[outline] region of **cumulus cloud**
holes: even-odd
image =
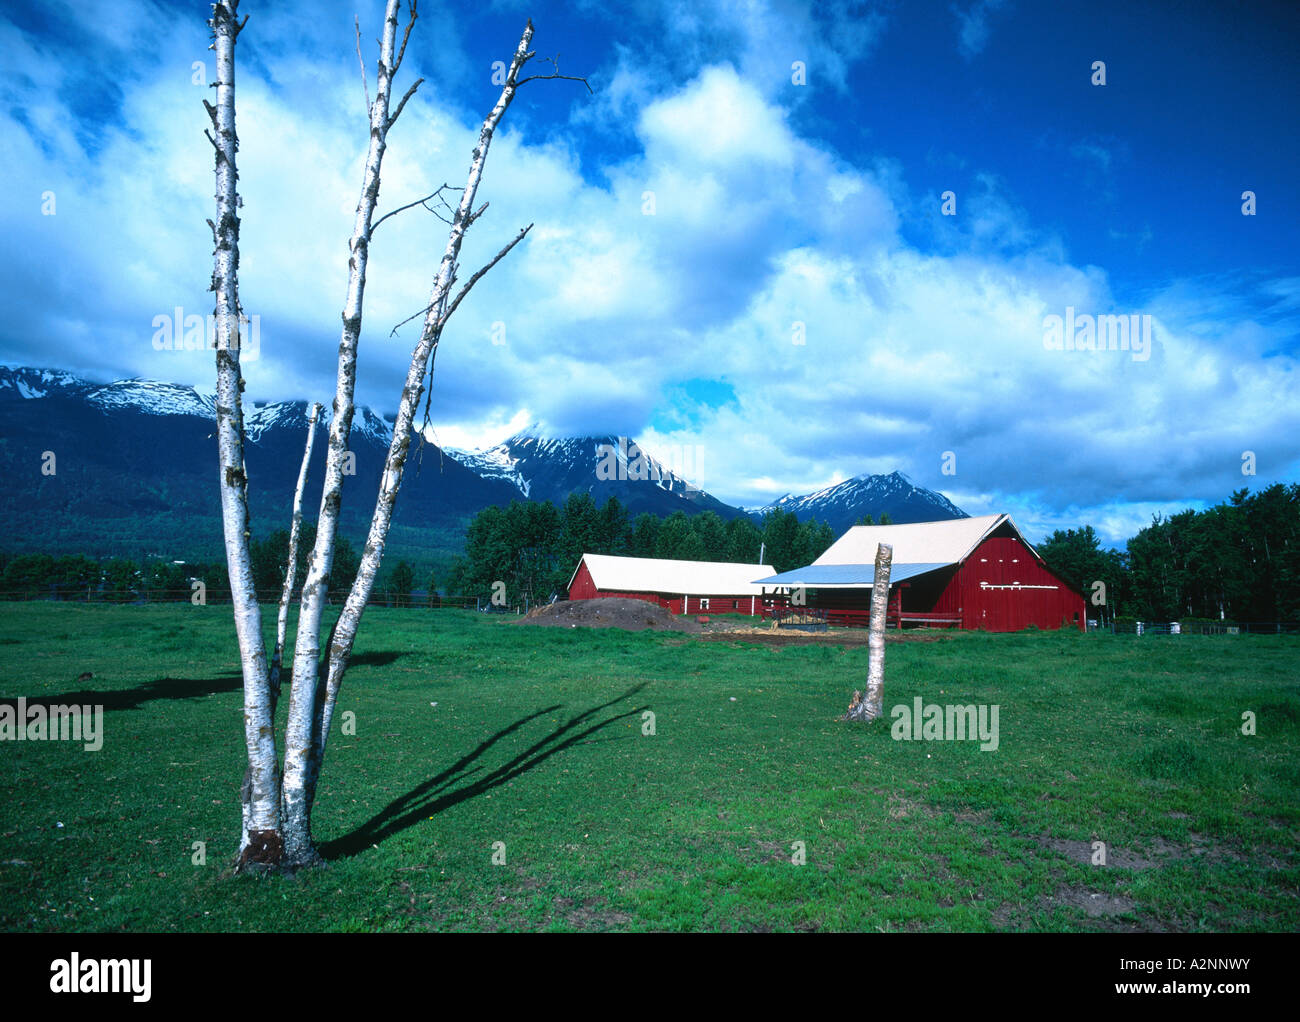
[[[549,133],[526,87],[494,143],[480,195],[492,205],[468,236],[462,264],[476,268],[530,221],[530,238],[478,285],[444,336],[434,376],[434,433],[441,444],[481,448],[536,420],[557,434],[618,433],[640,437],[652,452],[695,451],[696,482],[728,502],[756,505],[863,473],[901,470],[974,513],[1011,510],[1032,532],[1090,521],[1111,541],[1122,540],[1159,510],[1222,497],[1240,484],[1240,452],[1250,448],[1277,478],[1294,472],[1300,451],[1295,352],[1289,349],[1300,291],[1293,277],[1246,282],[1271,313],[1259,316],[1241,301],[1243,281],[1177,281],[1138,304],[1119,306],[1104,268],[1071,263],[1064,241],[1032,220],[1004,179],[979,170],[956,218],[941,218],[888,152],[853,161],[798,128],[798,99],[763,66],[769,50],[789,65],[774,23],[834,73],[875,45],[879,17],[836,4],[828,17],[792,10],[783,22],[758,5],[681,6],[670,39],[730,38],[728,50],[673,78],[673,56],[614,57],[610,88]],[[12,313],[0,337],[0,357],[13,361],[206,385],[213,373],[206,353],[154,351],[151,321],[160,312],[209,310],[211,159],[190,62],[207,54],[203,28],[142,7],[135,16],[163,23],[173,39],[169,64],[123,80],[114,114],[88,134],[68,103],[69,73],[31,33],[0,23],[0,41],[16,71],[0,121],[0,157],[13,171],[0,225],[24,254],[3,283]],[[240,80],[243,300],[261,319],[261,357],[245,366],[253,400],[330,397],[350,231],[366,138],[355,53],[330,30],[300,50],[275,26]],[[418,207],[381,225],[372,250],[358,399],[391,412],[418,325],[389,329],[424,305],[446,226]],[[454,96],[455,72],[412,100],[390,140],[380,205],[385,211],[462,178],[491,89],[472,75]],[[1083,315],[1151,315],[1152,353],[1053,351],[1043,345],[1044,318],[1070,308]],[[580,149],[573,136],[591,132],[592,110],[618,111],[621,141],[604,149]],[[468,68],[452,22],[445,63]],[[40,216],[40,195],[57,193],[58,215]],[[996,5],[976,4],[961,17],[982,20]],[[947,451],[956,454],[957,475],[939,473]],[[121,27],[122,47],[142,45]]]

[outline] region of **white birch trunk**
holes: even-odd
[[[869,653],[868,677],[865,694],[861,696],[855,691],[853,700],[843,719],[872,721],[882,715],[885,651],[885,630],[888,608],[892,559],[892,546],[879,543],[875,561],[870,608],[868,645]]]
[[[341,502],[344,466],[353,418],[357,351],[360,336],[370,237],[377,204],[387,133],[396,117],[389,117],[392,82],[402,55],[395,48],[399,0],[387,0],[375,99],[370,108],[370,139],[351,241],[347,292],[343,311],[336,386],[317,532],[301,595],[286,734],[284,794],[287,844],[286,857],[290,864],[312,863],[317,857],[311,842],[308,785],[315,745],[314,725],[318,717],[320,661],[320,628],[327,596]]]
[[[869,668],[865,701],[866,707],[866,719],[871,720],[880,716],[882,712],[885,654],[886,650],[885,632],[889,597],[892,562],[892,546],[879,543],[875,561],[869,623]]]
[[[450,293],[456,279],[459,254],[466,230],[475,218],[474,202],[494,132],[517,92],[519,71],[532,54],[528,49],[534,30],[530,19],[518,45],[497,103],[483,122],[460,201],[453,218],[447,244],[434,282],[420,338],[413,351],[367,540],[356,578],[331,636],[325,698],[318,728],[312,775],[309,780],[309,798],[314,796],[315,781],[321,766],[339,690],[361,618],[377,577],[409,448],[415,414],[443,327],[471,285],[528,232],[526,227],[488,266],[476,273],[453,300]]]
[[[261,630],[261,615],[254,588],[249,545],[249,518],[243,448],[242,381],[239,362],[240,308],[238,297],[239,226],[237,194],[234,49],[240,27],[237,23],[238,0],[213,4],[211,26],[216,57],[216,104],[212,114],[214,131],[217,221],[213,227],[215,246],[212,288],[216,294],[216,412],[223,530],[243,679],[245,740],[249,763],[243,801],[244,818],[239,864],[278,862],[282,848],[280,829],[280,791],[265,647]]]

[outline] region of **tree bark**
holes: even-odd
[[[885,630],[888,607],[892,558],[892,546],[879,543],[875,561],[870,608],[868,645],[869,651],[868,677],[865,694],[854,692],[853,699],[842,720],[872,721],[882,714],[885,652]]]
[[[251,566],[249,515],[243,441],[242,382],[239,351],[241,310],[238,297],[239,228],[236,157],[238,145],[235,121],[235,43],[241,27],[237,22],[238,0],[214,3],[211,26],[216,57],[216,105],[209,108],[215,131],[214,139],[217,219],[213,227],[215,245],[212,289],[216,295],[215,311],[217,387],[216,412],[223,533],[243,678],[245,743],[249,762],[243,793],[243,820],[239,864],[273,862],[280,856],[280,792],[265,649]]]

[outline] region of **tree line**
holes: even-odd
[[[800,522],[795,514],[774,509],[758,525],[746,515],[727,521],[710,510],[691,517],[679,510],[663,518],[647,512],[632,517],[626,507],[614,496],[598,507],[590,493],[573,493],[558,507],[551,502],[514,501],[506,507],[488,507],[472,518],[467,531],[466,554],[454,562],[447,577],[447,592],[489,598],[501,582],[510,606],[548,601],[552,595],[565,596],[570,578],[584,553],[687,560],[759,563],[760,553],[775,574],[809,563],[827,549],[836,538],[828,525],[814,521]]]
[[[1300,621],[1300,485],[1277,484],[1252,495],[1243,489],[1215,507],[1157,518],[1128,542],[1126,551],[1104,549],[1093,526],[1055,531],[1036,547],[1052,571],[1087,597],[1090,617],[1102,620]],[[573,494],[561,505],[518,501],[478,512],[468,527],[466,554],[455,561],[440,588],[436,576],[420,579],[431,603],[440,591],[453,596],[491,598],[494,582],[503,582],[511,605],[541,602],[564,592],[582,553],[757,563],[760,551],[775,573],[813,562],[836,538],[829,527],[776,509],[759,524],[745,516],[727,522],[711,511],[690,517],[679,511],[663,519],[647,512],[633,517],[615,497],[598,507],[589,494]],[[230,602],[226,562],[198,563],[42,554],[0,555],[0,600],[47,598],[112,602],[191,600],[194,580],[203,580],[207,602]],[[259,593],[273,600],[283,583],[290,533],[283,529],[251,542],[253,581]],[[375,596],[392,605],[410,605],[418,584],[411,564],[401,560],[382,575]],[[355,580],[360,557],[347,538],[338,537],[329,585],[330,600],[343,600]],[[304,579],[304,562],[315,541],[315,526],[304,522],[300,536],[296,589]],[[873,524],[868,515],[855,524]]]
[[[1199,619],[1247,622],[1292,621],[1300,620],[1300,484],[1275,484],[1253,495],[1243,488],[1205,511],[1187,510],[1168,517],[1155,516],[1152,523],[1127,542],[1127,551],[1103,550],[1092,526],[1056,532],[1036,547],[1051,569],[1090,599],[1089,616],[1106,620],[1129,619],[1160,621]]]
[[[204,603],[228,603],[232,600],[226,561],[188,562],[159,559],[139,563],[129,558],[94,559],[80,554],[55,556],[45,553],[10,555],[0,552],[0,598],[9,600],[49,598],[79,601],[128,603],[137,602],[191,601],[196,591],[195,582],[201,582]],[[290,538],[288,530],[282,529],[250,542],[254,585],[260,596],[275,600],[283,586]],[[329,586],[330,600],[337,601],[346,597],[358,570],[359,557],[349,540],[340,536],[335,543],[334,567]],[[395,600],[409,597],[414,584],[411,565],[401,562],[388,573]],[[304,555],[315,543],[315,526],[305,522],[300,533],[295,589],[301,586],[305,574]]]

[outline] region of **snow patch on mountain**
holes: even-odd
[[[40,399],[55,391],[77,389],[84,386],[83,382],[71,374],[63,371],[16,366],[0,365],[0,394],[15,393],[22,399]]]
[[[542,435],[540,424],[534,424],[488,450],[446,448],[447,454],[483,478],[504,480],[514,485],[524,497],[532,499],[564,499],[562,494],[578,491],[590,491],[594,484],[642,481],[691,501],[699,499],[702,492],[695,484],[679,475],[629,438],[610,436],[552,438]]]
[[[309,413],[309,403],[302,401],[289,401],[255,405],[245,413],[245,433],[249,442],[256,442],[270,430],[280,428],[302,431],[304,442]],[[354,410],[350,441],[359,437],[372,439],[378,446],[387,447],[392,440],[393,426],[366,406]],[[324,406],[317,420],[318,434],[327,434],[332,421],[332,410]]]
[[[105,385],[92,387],[87,396],[89,403],[111,409],[133,407],[150,414],[161,415],[194,415],[215,420],[215,398],[211,395],[200,394],[195,388],[153,381],[125,380]]]
[[[480,450],[468,451],[452,448],[444,448],[445,453],[471,471],[485,479],[498,479],[506,481],[517,487],[525,498],[529,496],[531,483],[518,468],[519,459],[511,454],[507,441],[485,451]]]

